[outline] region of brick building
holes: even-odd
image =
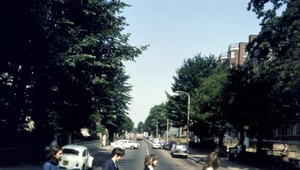
[[[225,63],[231,65],[229,66],[238,65],[242,65],[246,60],[248,56],[248,52],[246,51],[246,47],[248,43],[249,42],[253,41],[257,36],[258,35],[249,35],[249,39],[248,42],[242,42],[230,44],[228,48],[228,51],[219,55],[219,58],[222,63]]]
[[[253,41],[257,36],[258,35],[249,35],[248,40],[248,42],[242,42],[230,44],[227,51],[219,55],[219,58],[222,63],[232,66],[237,65],[242,65],[246,60],[248,56],[248,52],[246,51],[246,47],[248,43]],[[263,140],[267,143],[266,144],[287,143],[294,146],[297,146],[298,149],[294,149],[300,151],[300,123],[299,123],[292,125],[292,124],[287,127],[278,128],[274,130],[274,135],[273,137],[269,137]],[[232,136],[233,137],[237,137],[238,135],[235,130],[234,132],[236,133],[232,134],[228,133],[227,134]],[[254,142],[255,144],[256,139],[250,139],[250,142]]]

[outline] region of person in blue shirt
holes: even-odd
[[[58,146],[54,146],[51,148],[50,149],[46,155],[46,161],[43,166],[43,170],[59,170],[59,161],[61,160],[62,154],[62,148]]]

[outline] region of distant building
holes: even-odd
[[[219,58],[222,63],[227,64],[231,66],[236,65],[242,65],[246,60],[248,56],[248,52],[246,51],[246,47],[249,41],[250,42],[251,42],[258,36],[256,35],[250,35],[249,38],[248,42],[244,42],[234,43],[229,45],[227,52],[223,53],[219,55]]]

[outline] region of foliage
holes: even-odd
[[[150,112],[145,121],[144,127],[144,131],[148,132],[150,134],[156,134],[156,127],[158,127],[158,134],[162,135],[163,134],[164,134],[167,128],[167,116],[166,118],[167,111],[164,103],[159,104],[161,105],[156,105],[151,108],[150,111]]]
[[[184,60],[183,64],[180,68],[176,70],[176,76],[173,76],[174,82],[171,88],[173,92],[178,91],[183,91],[190,94],[192,98],[195,93],[195,89],[197,89],[204,80],[206,78],[212,74],[212,72],[217,65],[217,60],[214,55],[204,56],[200,55],[202,54],[198,54],[191,58]],[[166,104],[167,107],[168,117],[172,121],[174,126],[178,127],[186,125],[187,119],[187,95],[171,96],[170,94],[166,93],[168,100]]]
[[[135,133],[143,133],[144,129],[144,123],[140,121],[137,126],[137,132]]]
[[[136,47],[128,44],[129,34],[121,34],[126,25],[125,17],[121,16],[122,9],[129,6],[122,2],[113,0],[109,1],[96,1],[92,0],[80,1],[65,0],[57,1],[47,1],[27,0],[20,2],[12,1],[0,1],[0,20],[3,25],[0,29],[2,43],[0,47],[0,76],[1,86],[0,101],[1,119],[0,126],[2,139],[10,140],[4,137],[17,131],[24,131],[25,124],[28,116],[35,122],[35,131],[65,131],[69,132],[78,131],[81,127],[86,127],[96,132],[101,130],[100,126],[104,126],[110,130],[115,130],[121,122],[125,120],[125,115],[131,98],[129,94],[132,86],[126,83],[130,76],[125,74],[123,61],[133,60],[141,54],[146,47]],[[99,114],[96,119],[91,119],[95,114]]]
[[[222,95],[226,86],[228,83],[228,69],[221,64],[214,69],[209,77],[205,78],[199,87],[195,91],[195,95],[192,99],[192,109],[193,125],[191,128],[198,137],[203,138],[210,138],[216,136],[221,137],[221,142],[229,124],[228,123],[226,117],[222,112],[221,107],[224,101]],[[204,130],[198,130],[200,129],[206,129]]]

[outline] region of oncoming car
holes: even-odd
[[[60,163],[59,161],[59,165],[60,169],[75,170],[87,170],[92,168],[94,159],[90,154],[88,150],[85,146],[79,145],[66,145],[62,147],[63,154]]]
[[[176,144],[172,146],[170,153],[172,157],[179,157],[179,156],[181,157],[188,158],[188,151],[186,145],[180,144]]]

